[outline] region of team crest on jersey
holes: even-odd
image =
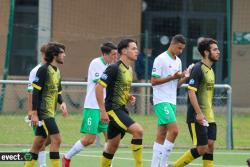
[[[99,73],[95,73],[95,77],[99,77]]]
[[[191,85],[195,83],[194,79],[191,79],[189,82],[190,86]]]
[[[156,72],[156,68],[154,68],[153,67],[152,72]]]
[[[35,77],[34,82],[38,82],[39,80],[39,78],[37,77]]]
[[[103,80],[107,80],[108,77],[107,74],[102,74],[101,79]]]

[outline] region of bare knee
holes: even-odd
[[[197,149],[199,154],[202,155],[206,154],[208,151],[208,145],[204,145],[206,146],[198,146]]]
[[[133,136],[133,138],[139,139],[143,137],[143,133],[144,131],[140,124],[136,123],[135,123],[129,127],[128,132],[132,134]]]
[[[96,135],[88,135],[90,134],[86,135],[83,139],[82,137],[81,142],[84,146],[86,146],[90,145],[94,143],[96,138]]]

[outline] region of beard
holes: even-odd
[[[211,53],[210,51],[208,56],[209,60],[213,62],[213,63],[219,61],[217,59],[213,58]]]
[[[63,61],[62,61],[58,59],[56,59],[56,62],[59,64],[63,64]]]

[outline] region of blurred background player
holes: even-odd
[[[102,74],[108,66],[108,65],[113,63],[117,61],[117,48],[113,43],[109,42],[101,44],[101,48],[102,56],[94,59],[91,62],[89,66],[88,73],[88,77],[87,92],[84,104],[83,114],[83,118],[81,127],[80,132],[85,134],[85,136],[76,142],[70,150],[63,157],[62,162],[62,166],[65,167],[69,167],[71,158],[82,150],[87,146],[94,143],[97,134],[101,132],[104,134],[105,139],[104,150],[106,145],[107,139],[107,132],[108,124],[106,123],[102,123],[100,119],[100,111],[96,98],[95,87],[97,82]],[[105,92],[104,95],[106,94]]]
[[[142,146],[143,129],[140,124],[135,122],[129,115],[128,111],[125,106],[129,103],[133,105],[135,102],[135,97],[129,94],[130,89],[133,78],[131,64],[137,59],[138,53],[137,43],[131,39],[125,39],[120,41],[118,45],[118,52],[121,56],[118,62],[109,66],[104,72],[101,77],[96,86],[96,96],[98,104],[100,109],[101,115],[101,121],[105,123],[109,122],[108,129],[108,137],[107,146],[103,153],[103,156],[101,162],[101,167],[110,167],[113,157],[119,146],[120,141],[124,136],[127,131],[129,133],[133,136],[131,142],[131,148],[135,161],[135,167],[143,167],[142,159],[142,155],[143,145]],[[104,97],[103,91],[105,87],[107,92],[104,105],[103,97]]]
[[[170,44],[169,49],[156,57],[154,63],[152,73],[151,81],[153,89],[153,96],[154,110],[156,115],[158,119],[158,125],[157,130],[156,139],[153,146],[153,154],[152,158],[151,167],[165,167],[168,157],[174,146],[175,140],[178,134],[178,130],[176,122],[176,110],[177,88],[186,81],[187,77],[184,76],[188,71],[182,72],[182,63],[178,55],[180,55],[185,47],[186,41],[183,35],[178,34],[173,37]]]
[[[54,117],[57,103],[61,104],[59,105],[64,117],[68,115],[66,104],[63,101],[61,93],[62,92],[61,81],[61,75],[58,66],[59,64],[63,64],[65,55],[65,45],[58,43],[54,42],[48,44],[46,51],[45,57],[46,63],[39,68],[37,72],[36,77],[32,84],[33,88],[32,97],[32,105],[31,122],[32,126],[37,126],[36,130],[34,142],[30,151],[33,160],[25,162],[25,167],[34,167],[38,157],[38,153],[45,143],[48,135],[51,141],[50,148],[50,156],[52,167],[59,167],[59,160],[60,158],[59,153],[59,149],[61,141],[59,130]],[[39,121],[42,121],[42,126],[38,126],[37,127]]]
[[[215,62],[219,60],[220,52],[216,40],[209,38],[203,38],[198,44],[198,49],[203,59],[200,62],[196,63],[191,72],[188,85],[188,103],[187,122],[190,134],[192,138],[193,143],[196,147],[189,150],[182,155],[174,164],[175,167],[181,167],[186,165],[198,157],[203,156],[203,167],[213,167],[214,165],[213,157],[214,147],[214,143],[216,139],[217,128],[214,116],[213,108],[212,103],[214,91],[215,77],[214,72],[212,66]]]
[[[38,70],[42,65],[46,63],[45,58],[45,54],[47,46],[47,44],[43,44],[40,49],[41,55],[41,63],[39,64],[30,71],[29,77],[29,81],[27,90],[28,108],[28,114],[27,118],[29,121],[27,122],[31,123],[30,122],[32,111],[32,93],[33,89],[32,84],[35,79],[36,75],[36,74]],[[46,144],[42,146],[42,147],[39,152],[38,157],[38,162],[40,167],[46,167],[46,156],[45,147],[50,144],[50,141],[48,137],[46,143]],[[33,127],[34,132],[35,134],[36,127]]]

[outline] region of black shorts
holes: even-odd
[[[36,128],[36,132],[35,135],[38,136],[43,136],[45,138],[49,135],[58,134],[59,132],[58,126],[57,125],[55,121],[55,118],[49,117],[51,118],[47,118],[43,120],[42,119],[43,125],[41,126]]]
[[[109,116],[110,122],[109,121],[107,136],[108,134],[108,139],[111,139],[115,137],[120,134],[122,139],[123,137],[129,126],[130,126],[134,123],[135,123],[133,119],[129,117],[128,111],[127,111],[125,107],[123,107],[115,110],[111,110],[107,112]]]
[[[210,122],[208,127],[198,124],[200,123],[194,122],[190,122],[192,123],[188,123],[188,126],[191,137],[193,141],[193,144],[198,146],[207,145],[208,143],[208,139],[213,140],[215,141],[216,139],[217,130],[217,126],[215,122],[211,123]]]

